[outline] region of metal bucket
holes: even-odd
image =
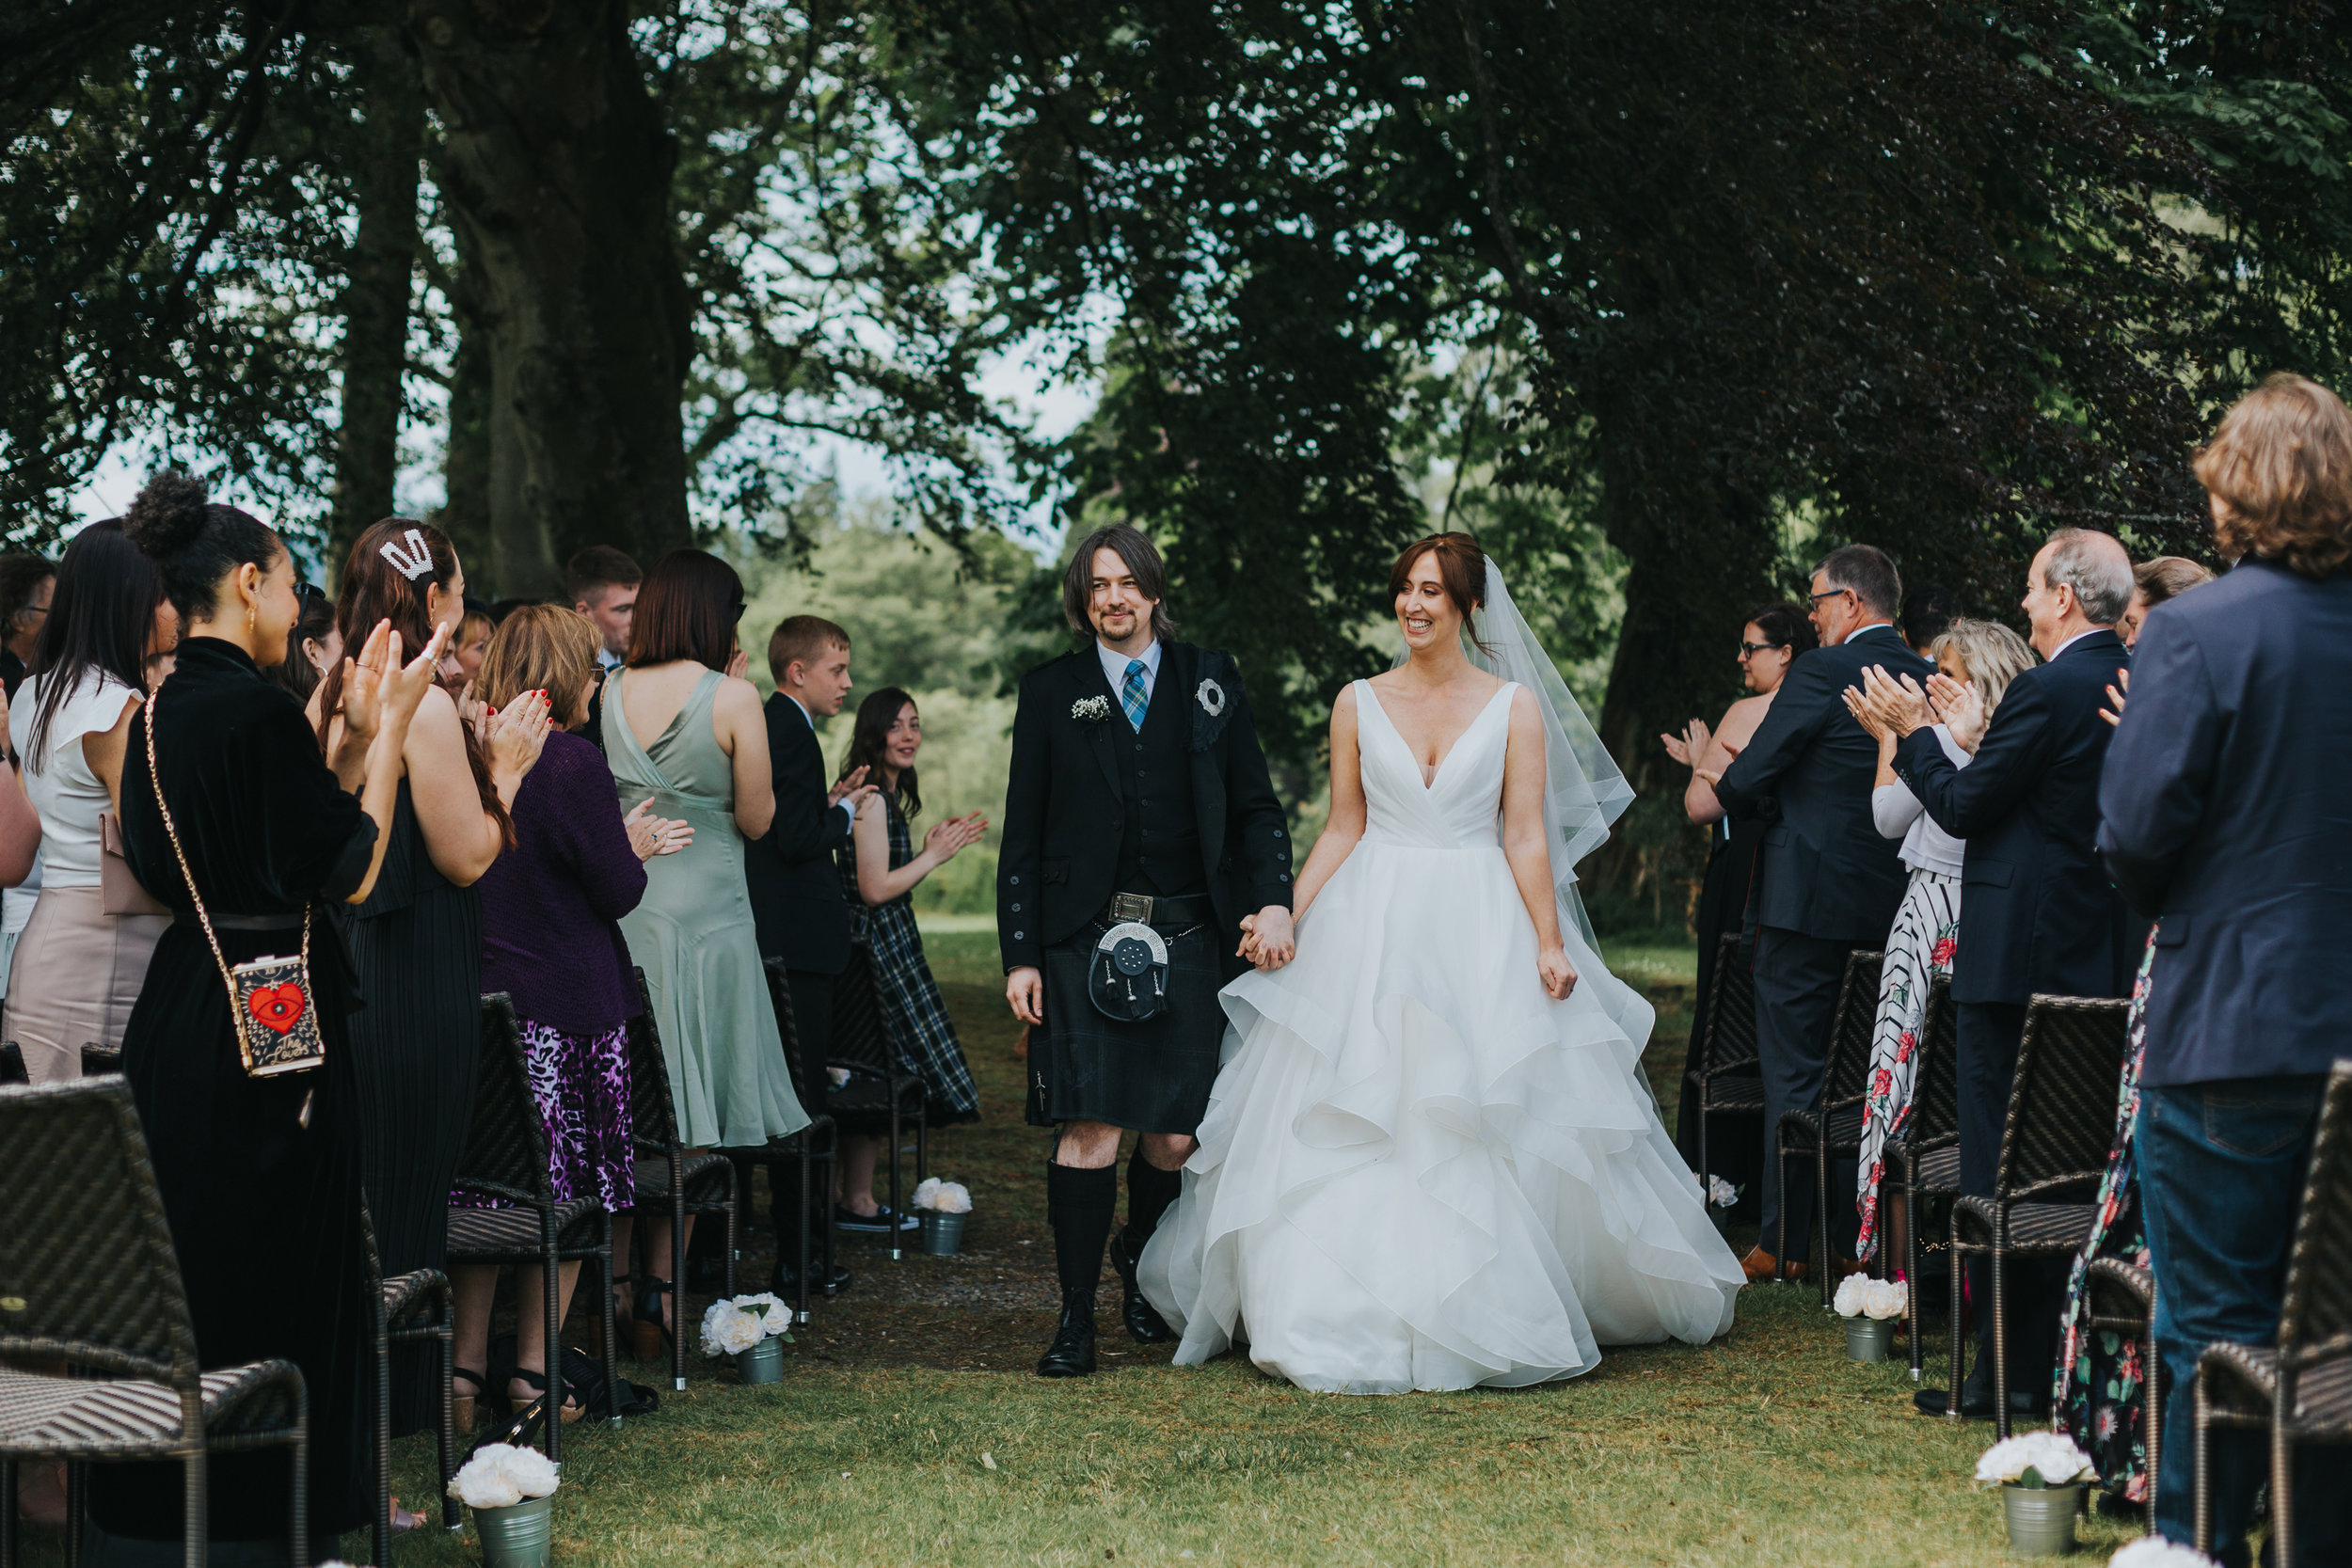
[[[2001,1487],[2007,1530],[2011,1551],[2022,1556],[2049,1556],[2069,1554],[2075,1546],[2075,1520],[2081,1507],[2084,1486],[2079,1483],[2036,1490],[2008,1483]]]
[[[782,1338],[769,1336],[752,1349],[736,1354],[735,1359],[739,1373],[739,1382],[745,1385],[780,1383],[783,1373],[784,1357]]]
[[[1858,1316],[1845,1320],[1850,1360],[1864,1363],[1882,1362],[1889,1358],[1892,1349],[1896,1321]]]
[[[475,1508],[472,1514],[482,1545],[485,1568],[549,1568],[552,1549],[551,1495],[500,1508]]]
[[[961,1236],[969,1214],[925,1210],[920,1212],[921,1238],[924,1253],[935,1257],[954,1257],[959,1255]]]

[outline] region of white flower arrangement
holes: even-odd
[[[2216,1561],[2188,1546],[2153,1534],[2134,1540],[2116,1552],[2110,1560],[2108,1568],[2217,1568]]]
[[[1878,1322],[1902,1317],[1908,1305],[1908,1286],[1902,1281],[1872,1279],[1858,1273],[1844,1277],[1837,1287],[1833,1305],[1838,1314],[1847,1318],[1866,1316]]]
[[[913,1208],[945,1213],[969,1213],[973,1207],[971,1196],[967,1188],[961,1183],[942,1180],[934,1177],[927,1179],[916,1187],[910,1200]]]
[[[1108,721],[1111,710],[1109,699],[1100,694],[1080,699],[1073,704],[1071,709],[1071,717],[1074,720],[1089,722],[1100,722]]]
[[[550,1496],[559,1486],[558,1469],[538,1449],[491,1443],[477,1450],[449,1481],[448,1495],[475,1509],[491,1509],[514,1506],[525,1499]]]
[[[1976,1485],[1982,1487],[2002,1484],[2036,1489],[2069,1485],[2090,1479],[2095,1474],[2091,1459],[2067,1435],[2048,1429],[2017,1434],[1995,1443],[1981,1455],[1973,1473]]]
[[[703,1354],[713,1357],[738,1354],[752,1349],[771,1336],[789,1340],[790,1309],[771,1292],[760,1292],[714,1301],[705,1314],[700,1330]]]
[[[1226,696],[1220,685],[1213,679],[1205,678],[1200,682],[1196,691],[1196,697],[1203,710],[1212,718],[1220,717],[1226,705]]]
[[[1739,1200],[1740,1189],[1723,1177],[1710,1175],[1708,1179],[1708,1202],[1716,1207],[1728,1209],[1734,1207]]]

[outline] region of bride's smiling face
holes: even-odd
[[[1406,584],[1395,599],[1395,612],[1408,651],[1420,652],[1458,642],[1464,617],[1446,590],[1435,551],[1426,550],[1407,568]]]

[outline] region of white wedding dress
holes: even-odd
[[[1258,1368],[1312,1390],[1368,1394],[1535,1384],[1590,1370],[1604,1345],[1710,1339],[1729,1330],[1743,1273],[1704,1210],[1695,1180],[1662,1127],[1638,1062],[1654,1013],[1564,919],[1564,939],[1581,979],[1565,1001],[1551,1001],[1538,977],[1536,934],[1498,839],[1512,685],[1503,686],[1452,748],[1430,783],[1367,683],[1354,687],[1367,831],[1297,927],[1295,960],[1279,971],[1246,974],[1220,993],[1229,1022],[1221,1068],[1182,1188],[1139,1260],[1144,1293],[1182,1335],[1178,1364],[1199,1364],[1242,1342]]]

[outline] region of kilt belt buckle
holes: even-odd
[[[1117,892],[1111,899],[1109,912],[1113,924],[1135,923],[1148,926],[1154,924],[1153,917],[1155,899],[1150,896]]]

